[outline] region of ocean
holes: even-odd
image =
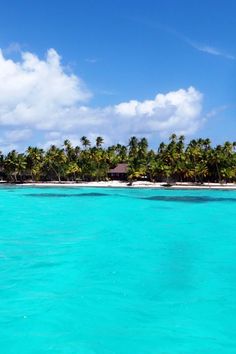
[[[206,190],[171,190],[119,188],[87,188],[0,186],[0,353],[5,354],[207,354],[236,354],[236,191]]]

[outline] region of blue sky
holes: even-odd
[[[129,135],[146,135],[154,147],[172,131],[184,132],[188,138],[200,136],[210,137],[214,144],[221,143],[225,140],[235,140],[236,124],[235,120],[236,108],[235,100],[236,34],[236,1],[224,1],[142,0],[102,0],[98,1],[86,0],[52,0],[48,1],[2,0],[0,4],[0,44],[3,58],[0,62],[0,97],[2,89],[4,98],[0,102],[0,121],[1,127],[0,142],[4,150],[15,147],[21,149],[30,144],[41,144],[60,143],[67,135],[75,144],[81,135],[86,135],[93,139],[96,134],[104,135],[107,143],[117,141],[125,142]],[[51,64],[46,59],[47,53],[52,47]],[[47,69],[44,80],[41,68],[43,63]],[[31,57],[21,58],[24,52],[30,53]],[[32,61],[32,57],[38,60],[37,64]],[[157,93],[162,95],[156,100]],[[14,80],[16,74],[18,79]]]

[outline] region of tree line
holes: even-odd
[[[169,139],[168,143],[161,142],[156,151],[148,148],[148,142],[146,138],[138,138],[134,136],[130,138],[128,145],[117,144],[108,147],[104,147],[104,141],[102,137],[98,136],[93,147],[88,138],[84,136],[80,139],[81,146],[73,146],[69,140],[65,140],[63,145],[59,147],[52,144],[47,150],[37,147],[29,146],[24,153],[20,153],[15,150],[10,151],[9,153],[0,155],[0,171],[2,179],[12,183],[22,182],[26,180],[39,181],[76,181],[80,180],[87,181],[99,181],[108,179],[108,171],[119,163],[127,163],[128,167],[127,180],[132,181],[139,179],[147,179],[151,181],[182,182],[186,181],[202,183],[205,182],[236,182],[236,142],[226,142],[213,148],[209,139],[193,139],[186,145],[184,135],[179,136],[172,134]]]

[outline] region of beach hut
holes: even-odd
[[[108,171],[108,177],[112,179],[113,180],[127,180],[128,163],[119,163],[116,167]]]

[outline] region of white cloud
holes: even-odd
[[[13,42],[11,43],[3,50],[4,54],[9,55],[15,53],[21,53],[22,47],[22,45],[16,42]]]
[[[86,57],[85,62],[92,64],[96,64],[99,60],[98,58],[87,58]]]
[[[191,46],[199,51],[204,52],[211,55],[218,56],[222,57],[226,59],[234,60],[236,59],[235,56],[232,55],[228,53],[223,52],[216,48],[208,45],[204,45],[196,43],[188,39],[185,41],[191,45]]]
[[[87,100],[91,95],[82,81],[76,75],[69,75],[65,73],[61,65],[59,56],[54,49],[50,49],[45,60],[41,60],[34,54],[27,52],[22,54],[22,62],[16,62],[4,58],[0,50],[0,124],[5,125],[31,124],[37,127],[47,125],[47,121],[51,119],[55,119],[79,102]]]
[[[168,94],[157,94],[153,100],[148,100],[141,102],[135,100],[117,105],[114,109],[117,114],[121,117],[131,118],[128,120],[134,122],[134,132],[140,132],[153,133],[158,132],[162,135],[167,135],[173,132],[184,134],[192,134],[198,129],[202,121],[200,117],[202,106],[202,94],[192,87],[187,90],[181,89],[177,91],[166,93]]]
[[[161,30],[166,32],[170,34],[180,40],[184,42],[193,48],[201,52],[216,56],[219,56],[226,59],[235,60],[236,56],[224,51],[206,44],[202,44],[193,40],[179,32],[175,29],[168,26],[162,24],[156,21],[155,22],[151,21],[148,20],[142,17],[129,17],[129,19],[136,22],[156,30]]]
[[[32,133],[30,129],[22,129],[20,130],[14,130],[6,131],[4,134],[4,140],[12,143],[24,141],[28,139],[32,136]]]
[[[182,89],[164,94],[157,94],[153,99],[141,101],[133,100],[106,107],[92,108],[86,103],[92,94],[81,79],[75,75],[67,73],[61,62],[60,57],[54,49],[49,49],[45,59],[40,59],[34,54],[23,51],[21,60],[17,62],[10,59],[6,59],[0,50],[0,125],[5,131],[2,135],[2,143],[7,139],[11,142],[20,142],[24,140],[25,144],[21,143],[22,147],[35,143],[47,144],[51,142],[58,143],[69,137],[75,143],[79,143],[79,139],[83,134],[92,138],[97,135],[103,135],[108,143],[119,141],[125,141],[132,134],[154,137],[158,134],[164,136],[174,132],[188,135],[196,132],[202,123],[201,113],[202,105],[202,94],[193,87]]]
[[[17,150],[20,146],[19,144],[26,142],[30,139],[32,135],[32,131],[31,130],[26,128],[27,129],[9,130],[3,131],[0,137],[0,151],[6,153],[10,151],[11,150],[15,149]]]
[[[228,109],[229,108],[231,107],[228,105],[223,105],[221,106],[215,107],[208,112],[206,113],[206,117],[208,118],[212,118],[216,116],[220,113]]]

